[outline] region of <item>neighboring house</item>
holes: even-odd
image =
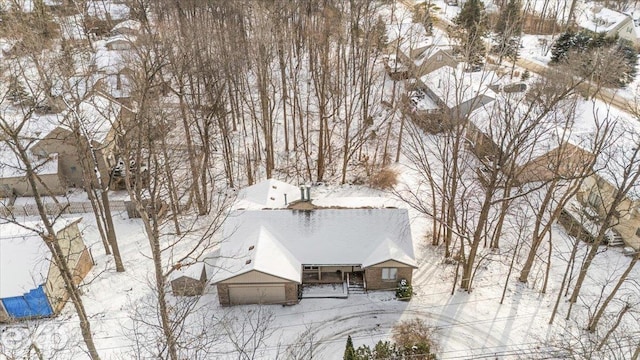
[[[82,130],[81,139],[92,139],[92,144],[101,177],[108,180],[110,164],[108,158],[114,151],[115,143],[109,139],[113,136],[113,125],[120,117],[121,106],[116,102],[99,95],[95,95],[85,100],[75,109],[82,120]],[[83,181],[82,160],[93,166],[93,155],[90,150],[87,142],[80,144],[69,127],[60,125],[54,129],[33,145],[33,152],[40,154],[50,154],[57,151],[60,164],[60,171],[68,187],[83,187]]]
[[[413,271],[416,267],[408,213],[406,209],[386,208],[368,208],[316,207],[309,200],[309,193],[305,191],[306,197],[293,203],[289,209],[258,210],[235,210],[228,216],[224,228],[224,241],[221,245],[217,270],[211,282],[217,286],[219,301],[224,306],[239,304],[296,304],[303,292],[303,285],[314,284],[337,284],[341,288],[356,284],[363,290],[394,290],[400,280],[404,279],[411,283]],[[295,210],[303,207],[307,210]]]
[[[493,101],[496,95],[489,87],[497,80],[497,75],[491,71],[468,72],[464,70],[462,64],[455,68],[445,65],[415,81],[414,88],[418,95],[410,94],[407,113],[415,123],[419,125],[426,131],[436,133],[455,125],[465,120],[471,112]]]
[[[614,196],[624,185],[626,193],[620,204],[616,207],[614,217],[610,224],[614,233],[620,236],[625,243],[636,250],[640,250],[640,181],[631,181],[640,171],[640,155],[638,151],[640,144],[640,124],[634,119],[628,119],[628,114],[617,117],[616,126],[613,135],[615,142],[604,150],[605,156],[598,157],[596,164],[596,173],[584,180],[580,191],[576,196],[576,200],[585,208],[593,209],[593,221],[600,222],[607,210],[611,208]]]
[[[76,136],[68,126],[72,118],[69,110],[59,114],[38,116],[34,115],[29,119],[21,134],[27,147],[40,180],[36,185],[42,195],[61,195],[66,193],[68,187],[83,187],[82,159],[93,167],[93,154],[89,151],[88,142],[79,143]],[[102,179],[109,179],[109,156],[113,157],[115,142],[111,140],[113,136],[113,124],[119,119],[121,107],[118,103],[97,95],[88,98],[74,109],[80,117],[83,125],[81,138],[91,140]],[[0,144],[0,196],[33,196],[33,190],[25,177],[24,164],[6,145]],[[10,114],[8,110],[4,114]]]
[[[445,66],[456,68],[460,62],[454,57],[453,50],[450,46],[440,46],[434,45],[427,48],[421,53],[415,57],[413,62],[414,66],[412,73],[416,78],[420,78]]]
[[[135,37],[131,36],[117,35],[112,37],[111,37],[106,40],[105,45],[107,49],[112,51],[117,50],[131,50],[135,41]]]
[[[617,209],[617,215],[613,222],[612,229],[615,235],[619,235],[627,246],[631,246],[636,250],[640,250],[640,184],[636,184],[627,195]],[[615,182],[606,175],[596,174],[586,179],[580,191],[576,196],[577,201],[582,205],[583,209],[593,209],[592,221],[596,223],[604,215],[605,207],[610,207],[613,197],[617,190]],[[598,235],[592,231],[593,235]]]
[[[547,181],[557,177],[569,178],[592,162],[594,156],[588,149],[589,142],[583,127],[594,126],[588,122],[595,120],[588,117],[572,106],[573,102],[562,103],[557,110],[545,116],[536,115],[536,109],[523,102],[524,93],[506,93],[502,92],[496,95],[496,100],[476,110],[471,114],[466,131],[466,138],[472,151],[485,165],[500,158],[499,166],[504,167],[508,162],[517,183],[523,183],[537,181]],[[516,143],[518,152],[514,154]],[[525,134],[522,129],[528,129]]]
[[[124,105],[129,105],[130,101],[129,100],[131,96],[133,71],[129,67],[124,67],[113,73],[105,73],[101,72],[96,74],[97,79],[95,85],[100,91]]]
[[[42,229],[42,224],[38,222],[24,222],[21,226],[10,223],[0,224],[0,322],[4,322],[32,318],[55,316],[62,310],[69,296],[59,270],[53,261],[52,256],[42,237],[31,229]],[[58,219],[53,226],[76,285],[80,283],[93,266],[93,261],[89,252],[84,243],[78,226],[82,218]]]
[[[621,13],[611,9],[606,8],[599,4],[596,4],[591,7],[586,9],[577,16],[576,23],[580,28],[597,33],[605,33],[606,36],[613,37],[617,36],[622,39],[627,40],[637,47],[640,46],[640,42],[634,21],[631,15]]]
[[[180,296],[197,296],[203,294],[208,278],[206,270],[206,266],[204,262],[200,262],[178,267],[171,273],[170,281],[173,295]]]
[[[141,27],[141,22],[134,20],[125,20],[115,25],[111,31],[111,35],[123,35],[127,36],[138,35],[140,31]]]

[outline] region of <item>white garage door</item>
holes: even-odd
[[[258,304],[281,303],[285,303],[285,288],[283,284],[263,284],[261,285],[252,286],[244,285],[229,285],[229,296],[231,304]]]

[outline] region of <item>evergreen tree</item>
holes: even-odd
[[[577,33],[567,32],[561,35],[552,46],[552,54],[551,63],[555,64],[568,62],[571,57],[571,66],[573,71],[582,76],[589,76],[590,80],[604,86],[610,86],[621,87],[631,82],[637,74],[637,68],[638,52],[629,44],[615,37],[609,37],[602,33],[595,33],[587,31],[582,31]]]
[[[349,335],[347,339],[346,347],[344,353],[343,359],[346,360],[357,360],[356,352],[354,348],[351,336]]]
[[[520,38],[522,31],[521,4],[520,0],[510,0],[502,10],[494,29],[496,33],[497,46],[493,50],[499,54],[500,62],[504,56],[515,62],[519,54],[519,48]]]
[[[453,21],[460,27],[462,31],[459,35],[463,52],[467,58],[467,62],[472,65],[481,65],[484,61],[484,54],[485,50],[484,39],[488,30],[488,24],[483,2],[479,0],[469,0],[463,6],[459,14]]]
[[[557,63],[566,59],[574,41],[575,34],[571,31],[567,31],[559,36],[552,46],[551,51],[551,63]]]
[[[434,18],[432,15],[433,12],[441,9],[429,1],[425,2],[414,5],[413,12],[413,22],[419,23],[423,25],[427,34],[431,35],[433,31],[434,22]]]

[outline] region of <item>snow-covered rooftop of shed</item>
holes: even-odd
[[[627,19],[631,19],[630,16],[611,9],[606,8],[599,5],[593,5],[595,6],[585,8],[582,12],[579,13],[576,21],[579,27],[598,33],[599,32],[608,32],[614,29],[621,23]]]
[[[220,269],[214,277],[213,281],[218,282],[254,270],[289,280],[301,282],[302,264],[315,265],[360,265],[366,267],[388,260],[394,260],[412,266],[416,265],[407,209],[320,209],[310,211],[292,210],[236,211],[229,216],[225,224],[224,239],[220,253],[221,259],[218,265]]]
[[[258,183],[244,188],[239,191],[236,202],[233,206],[233,209],[258,210],[266,208],[273,209],[282,208],[286,208],[288,204],[301,198],[300,188],[284,182],[274,179],[268,179]]]
[[[170,280],[174,280],[184,276],[190,278],[200,280],[202,272],[205,267],[205,262],[195,262],[195,263],[183,266],[173,271],[170,276]]]
[[[43,284],[46,280],[51,258],[50,253],[42,238],[35,231],[45,231],[40,222],[23,222],[22,226],[12,223],[0,223],[0,298],[19,296]],[[69,219],[59,219],[54,225],[54,231],[58,232],[81,219],[82,218],[71,218]]]

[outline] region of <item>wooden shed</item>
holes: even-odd
[[[206,266],[203,262],[196,263],[185,266],[181,266],[172,273],[171,284],[173,294],[177,296],[195,296],[202,295],[206,286],[207,280]]]

